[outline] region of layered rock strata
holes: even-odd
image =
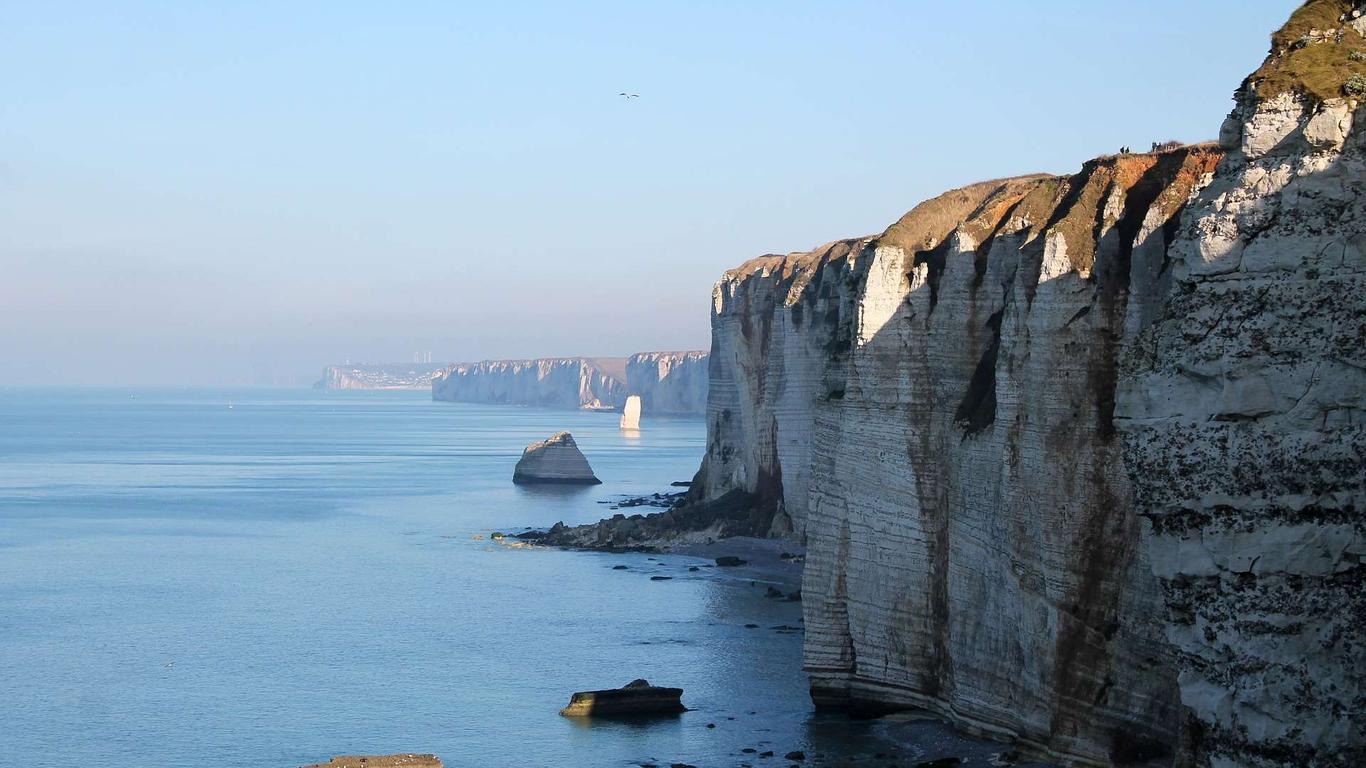
[[[1366,112],[1347,83],[1366,72],[1366,17],[1349,2],[1306,4],[1273,39],[1272,57],[1242,87],[1220,138],[1228,152],[1210,184],[1190,207],[1180,235],[1169,250],[1171,282],[1149,327],[1133,347],[1121,374],[1117,411],[1136,508],[1147,519],[1151,558],[1168,606],[1166,637],[1175,649],[1182,700],[1201,724],[1203,757],[1213,766],[1366,765],[1366,404]]]
[[[705,412],[708,394],[709,372],[709,353],[700,351],[680,352],[647,352],[634,354],[628,358],[626,366],[626,380],[628,393],[640,395],[642,402],[642,412],[648,415],[700,415]]]
[[[542,441],[534,442],[526,447],[514,470],[513,482],[519,484],[600,484],[600,480],[595,476],[586,458],[580,450],[570,433],[562,431]]]
[[[572,357],[525,360],[487,361],[452,365],[431,381],[433,400],[462,402],[527,405],[554,408],[598,410],[618,410],[626,398],[626,360],[622,358],[593,358]]]

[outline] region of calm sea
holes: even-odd
[[[472,537],[498,530],[597,520],[620,495],[668,491],[669,482],[691,478],[704,448],[701,420],[647,419],[638,438],[623,437],[613,415],[431,402],[425,393],[323,393],[300,391],[0,391],[0,765],[295,766],[347,753],[435,752],[450,766],[625,766],[652,762],[739,765],[747,748],[874,757],[891,726],[812,714],[800,665],[800,635],[771,630],[800,622],[800,605],[765,599],[762,585],[713,570],[688,572],[695,559],[509,548]],[[573,721],[556,715],[574,690],[619,686],[637,677],[684,688],[689,711],[676,719],[642,724]],[[605,484],[589,488],[528,489],[509,482],[523,445],[560,429],[570,429]]]

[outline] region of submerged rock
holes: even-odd
[[[576,692],[572,696],[569,705],[561,710],[560,715],[568,717],[597,716],[627,716],[676,714],[687,710],[681,703],[682,688],[654,687],[643,679],[637,679],[618,689]]]
[[[361,756],[353,755],[333,757],[329,762],[310,765],[302,768],[443,768],[442,762],[435,755],[405,753],[401,754]]]
[[[528,445],[514,470],[513,482],[519,484],[551,483],[570,484],[601,484],[600,480],[595,476],[587,460],[577,446],[571,434],[565,430],[543,440]]]

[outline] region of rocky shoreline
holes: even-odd
[[[520,540],[547,546],[613,552],[656,552],[673,551],[681,547],[715,544],[719,541],[741,537],[766,538],[773,515],[756,504],[753,495],[737,489],[714,500],[700,502],[692,489],[683,493],[657,493],[650,496],[629,498],[613,503],[613,508],[657,507],[664,511],[647,514],[617,514],[594,523],[572,526],[559,522],[545,530],[532,530],[514,535]]]

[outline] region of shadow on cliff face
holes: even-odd
[[[1052,188],[1042,178],[999,206],[1000,215],[988,225],[966,220],[955,231],[975,236],[929,242],[927,249],[903,254],[907,290],[879,327],[856,328],[873,314],[852,311],[841,320],[843,336],[862,339],[825,379],[846,382],[818,422],[845,425],[832,446],[822,509],[814,509],[808,563],[808,664],[818,705],[871,713],[903,708],[924,708],[1055,756],[1129,764],[1171,764],[1183,723],[1174,674],[1160,635],[1155,583],[1140,562],[1140,539],[1113,421],[1118,358],[1124,345],[1136,243],[1146,242],[1143,269],[1160,273],[1166,268],[1165,251],[1189,193],[1220,156],[1212,147],[1196,147],[1170,153],[1094,161]],[[863,297],[883,243],[875,240],[858,259],[862,302],[889,308],[887,296]],[[903,464],[890,459],[886,421],[903,422]],[[911,495],[862,486],[880,477],[907,487]],[[906,604],[890,607],[882,596],[890,591]],[[857,570],[876,563],[877,581]]]

